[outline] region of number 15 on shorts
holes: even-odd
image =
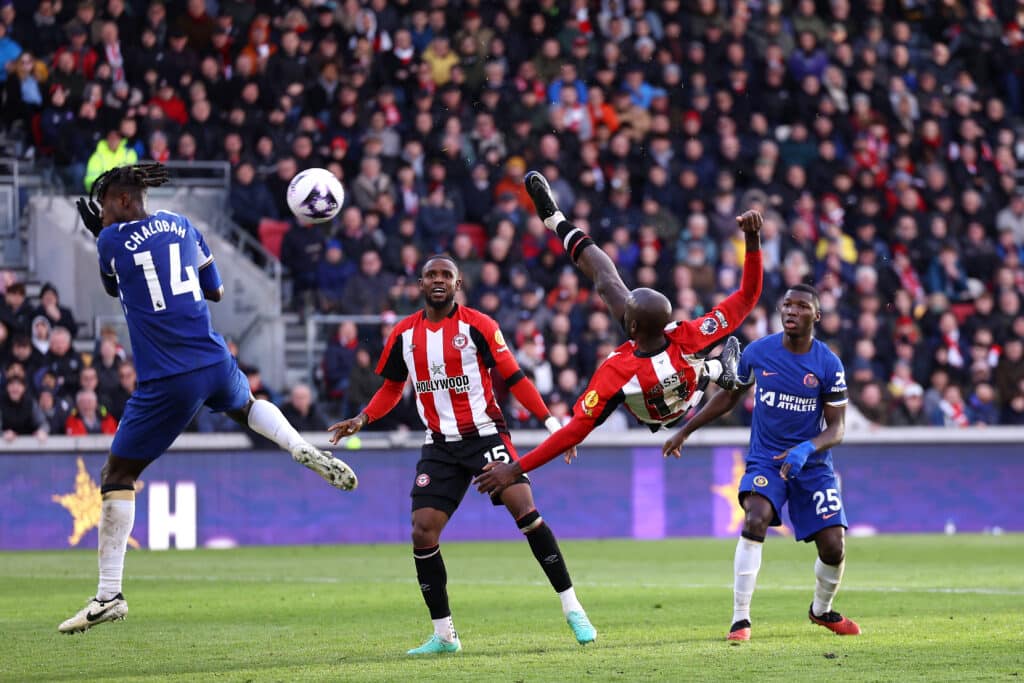
[[[499,444],[484,453],[484,457],[487,463],[500,462],[507,464],[511,464],[511,459],[505,444]]]

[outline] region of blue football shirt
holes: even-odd
[[[847,389],[842,361],[823,343],[814,338],[810,351],[804,354],[796,354],[784,348],[782,332],[752,342],[742,353],[738,374],[744,384],[755,384],[755,402],[752,422],[749,460],[767,462],[791,447],[818,436],[825,428],[823,413],[824,405],[841,406],[847,403]],[[831,450],[812,454],[807,463],[831,463]],[[773,461],[776,466],[781,467],[781,461]]]
[[[179,374],[218,363],[231,357],[223,338],[213,330],[208,306],[200,286],[199,271],[212,263],[213,257],[202,236],[186,217],[168,211],[159,211],[144,219],[108,226],[101,232],[97,243],[101,274],[116,278],[120,298],[126,319],[139,380],[147,381]]]

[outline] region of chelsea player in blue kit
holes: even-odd
[[[224,289],[213,257],[200,233],[185,216],[165,211],[148,214],[144,205],[146,188],[164,184],[168,178],[165,166],[153,163],[115,168],[96,179],[89,201],[80,198],[77,207],[87,228],[96,236],[102,282],[106,293],[122,300],[140,384],[128,400],[101,477],[102,509],[99,524],[99,583],[97,593],[81,611],[58,626],[62,633],[80,632],[103,622],[125,618],[128,607],[121,590],[126,545],[134,523],[135,481],[145,467],[163,454],[204,404],[267,437],[339,489],[350,490],[357,486],[356,476],[346,464],[306,442],[271,402],[253,399],[247,381],[220,335],[213,330],[206,300],[220,301]]]
[[[742,353],[738,373],[742,387],[717,393],[681,430],[664,444],[664,454],[679,457],[682,445],[693,432],[732,410],[750,386],[756,384],[752,427],[746,470],[739,487],[739,501],[746,514],[734,561],[734,612],[728,640],[750,640],[750,605],[760,567],[762,549],[768,527],[781,525],[780,512],[787,501],[796,539],[817,544],[818,555],[814,569],[816,584],[809,620],[841,635],[859,635],[859,625],[831,609],[845,566],[844,533],[847,523],[830,449],[843,441],[847,392],[844,367],[835,353],[813,336],[814,325],[820,318],[820,302],[815,288],[800,284],[786,291],[781,307],[784,331],[752,342]]]

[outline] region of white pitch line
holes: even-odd
[[[227,576],[205,575],[198,576],[164,575],[128,575],[124,578],[127,582],[136,581],[253,583],[343,584],[348,583],[400,584],[417,583],[413,578],[392,578],[362,577],[351,579],[327,576]],[[1024,589],[970,587],[916,587],[843,585],[841,590],[845,592],[974,595],[1024,596]],[[624,589],[631,588],[700,590],[705,589],[730,590],[734,587],[730,584],[696,583],[657,583],[645,582],[623,583],[592,581],[573,581],[579,587]],[[513,582],[494,579],[456,579],[453,583],[463,585],[504,586],[513,585],[548,586],[547,582],[536,580],[517,580]],[[9,578],[60,580],[94,580],[96,575],[74,574],[48,575],[33,574],[29,575],[5,575]],[[785,585],[759,584],[759,590],[802,591],[813,591],[813,583],[806,585]]]

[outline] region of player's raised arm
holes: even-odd
[[[740,289],[730,295],[706,315],[691,321],[680,321],[666,331],[670,337],[681,337],[701,348],[706,347],[734,332],[751,312],[761,296],[763,281],[763,266],[759,234],[764,219],[758,211],[748,211],[735,219],[745,235],[746,249]]]

